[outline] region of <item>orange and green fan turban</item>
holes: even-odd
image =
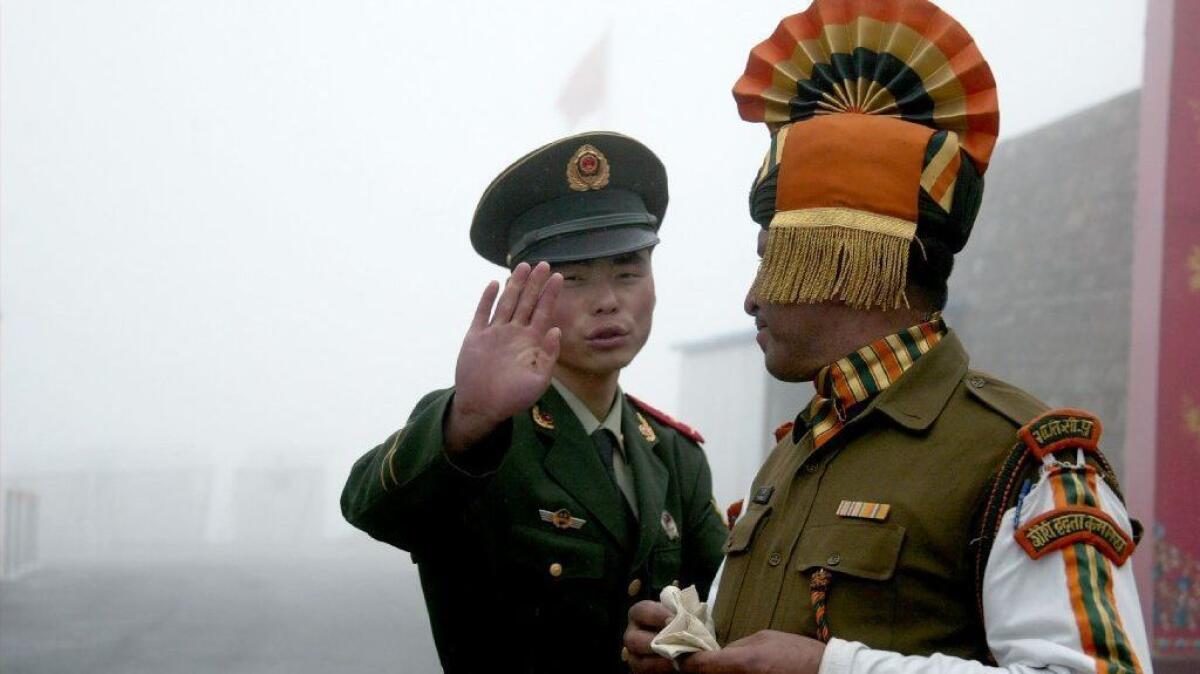
[[[923,255],[924,242],[935,242],[953,254],[964,247],[982,199],[983,177],[998,133],[999,116],[995,83],[989,68],[966,29],[927,0],[816,0],[806,11],[783,19],[772,36],[752,49],[746,70],[732,90],[743,120],[766,123],[771,133],[771,145],[749,195],[751,216],[768,230],[768,245],[755,284],[760,302],[806,303],[836,300],[860,308],[904,306],[910,248]]]

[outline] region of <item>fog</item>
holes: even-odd
[[[563,3],[110,1],[6,0],[0,7],[0,487],[36,496],[37,549],[27,574],[3,584],[5,671],[72,671],[78,662],[100,671],[172,671],[146,652],[167,649],[184,671],[372,671],[408,655],[409,671],[429,671],[435,661],[409,556],[368,540],[342,523],[336,500],[352,460],[399,428],[422,393],[451,384],[458,344],[482,287],[503,272],[474,255],[466,235],[481,190],[511,161],[544,142],[585,129],[614,129],[640,138],[667,165],[672,195],[654,260],[658,302],[652,341],[622,377],[623,388],[671,412],[678,408],[680,344],[749,328],[741,300],[757,263],[745,194],[767,144],[763,128],[740,121],[729,93],[750,48],[807,2],[657,2]],[[1070,1],[1009,3],[939,2],[971,31],[999,81],[1002,142],[1140,85],[1146,3],[1140,0]],[[146,637],[157,594],[173,587],[179,601]],[[241,624],[275,625],[257,637],[239,632]],[[119,646],[124,630],[142,635],[133,647]],[[176,609],[191,617],[186,630],[169,617]],[[93,630],[99,605],[112,620]]]

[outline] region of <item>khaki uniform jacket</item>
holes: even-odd
[[[663,586],[696,584],[705,596],[722,556],[721,546],[728,532],[711,501],[711,475],[702,449],[674,429],[638,412],[626,397],[621,400],[624,451],[634,475],[640,520],[635,519],[604,467],[592,441],[560,395],[551,387],[534,408],[513,418],[470,454],[471,466],[451,463],[443,451],[443,424],[454,390],[433,391],[418,404],[405,428],[362,457],[353,467],[341,499],[345,519],[374,537],[408,551],[418,565],[434,637],[447,672],[614,672],[624,668],[619,658],[628,608],[638,600],[657,597]],[[580,525],[546,522],[543,514],[564,511]]]
[[[976,519],[991,478],[1016,441],[1016,430],[1046,408],[1044,404],[1016,388],[968,368],[968,356],[952,331],[822,448],[814,452],[811,434],[788,435],[775,447],[754,481],[748,501],[726,544],[727,558],[716,599],[715,618],[718,639],[723,645],[767,628],[815,637],[816,625],[810,594],[810,575],[820,567],[833,572],[827,595],[827,618],[832,636],[910,655],[944,654],[983,661],[989,657],[974,586]],[[842,501],[888,504],[891,509],[884,520],[838,516]]]

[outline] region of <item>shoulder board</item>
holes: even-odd
[[[1019,428],[1047,410],[1049,406],[1027,392],[984,372],[969,370],[964,377],[965,388],[972,396],[989,408],[1008,419]]]
[[[789,421],[782,424],[774,430],[774,435],[776,442],[781,442],[787,435],[791,433],[794,427],[794,422]]]
[[[704,438],[699,432],[687,425],[675,419],[669,415],[653,407],[632,395],[626,394],[631,403],[641,411],[653,418],[658,422],[679,432],[680,434],[698,444],[705,442]]]

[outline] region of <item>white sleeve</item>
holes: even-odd
[[[989,647],[999,666],[993,667],[951,656],[908,656],[834,638],[827,645],[818,674],[901,674],[1064,673],[1104,673],[1117,674],[1151,673],[1152,666],[1131,563],[1127,559],[1117,564],[1102,552],[1103,542],[1077,541],[1059,548],[1046,544],[1058,537],[1071,541],[1067,534],[1081,529],[1097,531],[1105,520],[1083,518],[1057,523],[1047,519],[1049,536],[1036,537],[1037,559],[1020,544],[1016,531],[1033,520],[1072,508],[1089,514],[1088,508],[1100,509],[1120,530],[1118,538],[1105,531],[1117,550],[1132,530],[1127,513],[1117,497],[1093,468],[1078,463],[1064,464],[1047,459],[1036,484],[1016,506],[1005,513],[988,559],[983,584],[984,621]]]

